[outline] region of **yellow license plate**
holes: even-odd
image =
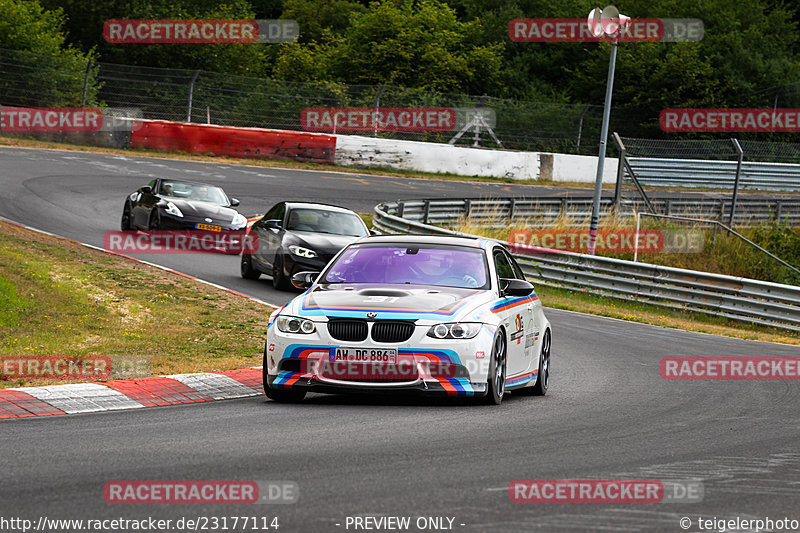
[[[198,223],[196,227],[198,228],[196,229],[211,231],[220,232],[223,228],[220,226],[206,224]]]

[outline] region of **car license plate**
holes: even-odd
[[[222,228],[221,226],[198,223],[196,226],[197,229],[210,231],[221,232]]]
[[[378,363],[397,364],[397,349],[352,348],[348,347],[336,347],[330,349],[329,360],[332,362],[340,361],[351,362]]]

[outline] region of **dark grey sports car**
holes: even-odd
[[[263,272],[271,276],[275,289],[292,290],[291,277],[299,271],[321,271],[332,257],[351,242],[370,233],[363,221],[355,212],[341,207],[315,203],[297,202],[280,202],[271,208],[263,218],[251,225],[250,234],[257,236],[258,248],[255,254],[243,253],[241,263],[241,276],[246,279],[257,279]]]
[[[239,205],[239,201],[234,198],[229,198],[220,187],[199,183],[163,178],[153,180],[127,197],[124,204],[121,225],[121,230],[194,230],[219,231],[244,230],[247,225],[247,219],[233,208]]]

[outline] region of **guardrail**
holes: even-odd
[[[710,187],[733,189],[736,181],[738,161],[629,157],[628,161],[640,183],[653,186]],[[743,161],[741,164],[739,184],[740,189],[748,189],[800,191],[800,164]]]
[[[398,216],[408,220],[439,225],[451,225],[463,220],[486,226],[505,226],[510,220],[530,218],[537,222],[550,223],[558,217],[566,215],[579,220],[590,217],[592,207],[592,197],[551,198],[528,198],[405,200],[397,201]],[[736,226],[755,225],[773,220],[777,220],[792,225],[800,225],[800,197],[793,199],[753,199],[739,198],[735,221]],[[728,221],[732,203],[730,198],[689,198],[675,196],[649,199],[655,213],[670,215],[690,214],[694,217]],[[617,213],[623,216],[635,216],[636,212],[643,212],[647,210],[646,204],[640,199],[620,202]],[[602,198],[601,203],[601,213],[612,209],[612,198]]]
[[[568,252],[556,252],[532,248],[522,254],[517,248],[514,255],[526,275],[541,284],[629,300],[633,300],[668,308],[691,311],[793,331],[800,331],[800,287],[722,275]],[[466,235],[448,229],[405,218],[410,201],[384,202],[375,207],[373,228],[383,234],[425,234]],[[422,218],[430,222],[432,212],[438,218],[445,218],[446,209],[465,205],[466,200],[424,200],[425,214]],[[489,205],[485,199],[480,206],[484,208]]]

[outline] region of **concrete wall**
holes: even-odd
[[[429,172],[459,174],[468,176],[503,177],[521,180],[538,180],[594,182],[596,174],[597,157],[576,155],[480,149],[454,146],[447,144],[404,141],[349,135],[336,135],[335,163],[339,165],[361,167],[382,167]],[[614,158],[605,158],[603,183],[615,183],[618,160]]]
[[[403,141],[348,135],[337,135],[335,162],[340,165],[362,167],[382,167],[429,172],[459,174],[468,176],[505,177],[516,179],[537,179],[539,172],[539,154],[532,152],[501,151],[452,146],[448,144]]]
[[[595,183],[597,170],[597,156],[592,156],[565,154],[541,153],[541,168],[540,179],[555,181],[566,181]],[[603,183],[615,183],[617,174],[618,158],[612,158],[606,157],[604,162]]]

